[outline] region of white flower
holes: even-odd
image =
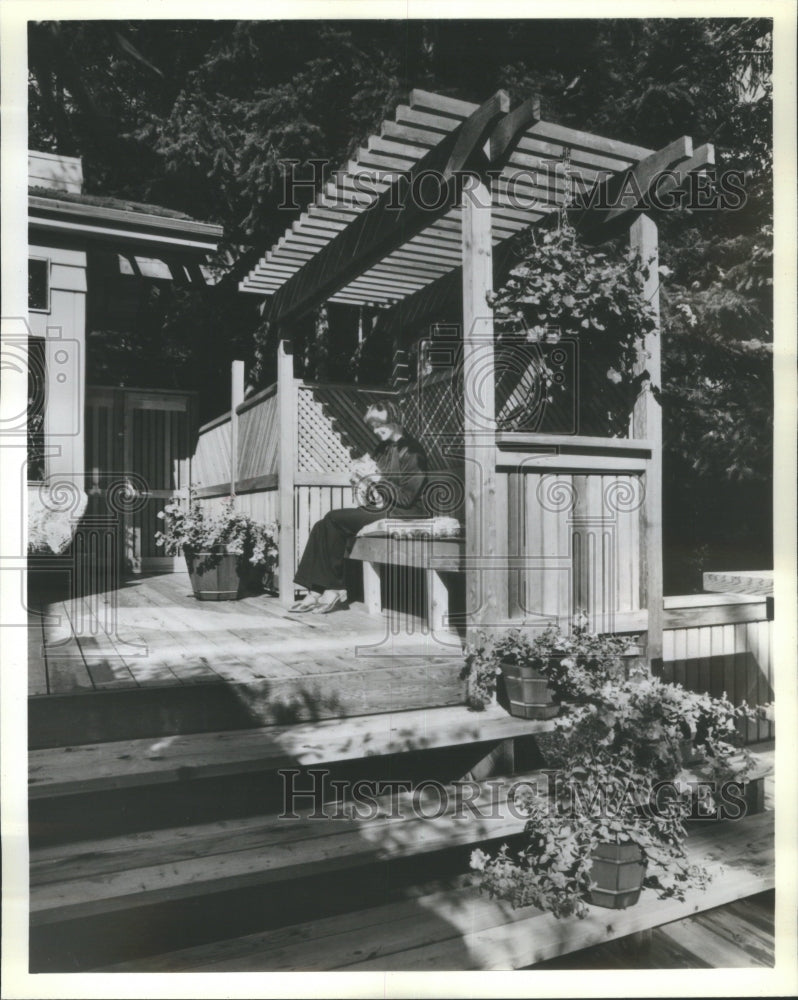
[[[484,870],[489,859],[488,855],[480,849],[476,849],[471,853],[470,864],[471,868],[477,871],[482,871]]]

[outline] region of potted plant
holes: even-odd
[[[685,819],[695,815],[696,791],[693,776],[684,771],[683,744],[690,735],[705,754],[704,779],[744,781],[748,761],[737,728],[737,721],[750,713],[746,706],[735,707],[726,699],[691,692],[653,677],[626,656],[630,641],[624,637],[591,635],[584,629],[575,629],[569,636],[550,628],[530,643],[530,661],[538,666],[561,710],[552,733],[539,738],[549,771],[556,777],[548,795],[532,802],[525,828],[526,847],[513,857],[506,846],[493,858],[478,850],[471,863],[481,874],[481,888],[518,905],[535,904],[560,916],[586,913],[586,902],[619,908],[636,903],[643,881],[663,895],[683,895],[684,889],[704,885],[706,874],[688,864],[684,850]]]
[[[498,679],[503,678],[511,714],[527,718],[551,718],[558,713],[558,703],[585,696],[612,678],[638,674],[635,640],[624,637],[591,635],[584,624],[577,624],[568,635],[556,627],[548,627],[531,640],[521,629],[513,628],[491,636],[481,632],[473,644],[467,647],[461,678],[466,681],[466,703],[479,711],[496,697]]]
[[[528,807],[522,848],[514,854],[506,843],[493,858],[479,848],[472,853],[471,866],[478,874],[480,890],[509,901],[515,907],[534,905],[559,917],[587,915],[589,904],[623,909],[637,902],[644,884],[654,889],[661,898],[684,898],[685,890],[706,884],[707,872],[689,862],[683,850],[685,805],[680,796],[670,796],[657,811],[641,807],[641,800],[653,791],[653,776],[636,767],[632,753],[612,754],[607,749],[597,749],[580,755],[556,777],[554,793],[537,799]]]
[[[497,696],[497,683],[502,680],[510,713],[515,716],[530,719],[551,719],[559,710],[545,675],[541,672],[529,639],[518,629],[509,629],[492,638],[482,633],[466,651],[465,663],[460,677],[466,681],[466,700],[470,707],[481,711]]]
[[[188,504],[170,503],[157,516],[165,521],[165,529],[156,533],[156,543],[172,555],[183,551],[195,596],[200,600],[229,600],[238,598],[259,579],[267,582],[273,575],[277,560],[276,526],[256,523],[247,515],[236,511],[234,497],[227,498],[217,514],[204,511],[195,493],[190,492]]]

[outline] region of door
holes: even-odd
[[[166,555],[155,543],[155,534],[164,525],[157,515],[175,496],[187,494],[190,478],[190,462],[195,405],[193,393],[170,391],[89,387],[87,394],[87,446],[86,465],[91,481],[90,491],[103,500],[108,513],[115,516],[118,527],[119,553],[125,574],[175,571],[183,567],[182,558]]]

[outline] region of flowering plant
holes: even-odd
[[[229,497],[224,501],[220,512],[214,514],[205,511],[192,490],[187,504],[176,502],[168,504],[157,516],[165,522],[164,530],[155,533],[156,544],[165,548],[167,553],[176,554],[181,550],[190,557],[205,552],[211,557],[226,553],[239,556],[242,561],[272,572],[277,564],[278,552],[276,542],[277,528],[275,524],[260,524],[247,515],[236,510],[234,497]]]

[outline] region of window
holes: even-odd
[[[45,479],[44,422],[46,390],[46,378],[45,339],[30,337],[28,341],[28,392],[27,415],[27,475],[30,482],[39,482]]]
[[[28,310],[39,312],[50,312],[50,287],[49,283],[50,271],[50,261],[46,258],[30,257],[28,261]]]

